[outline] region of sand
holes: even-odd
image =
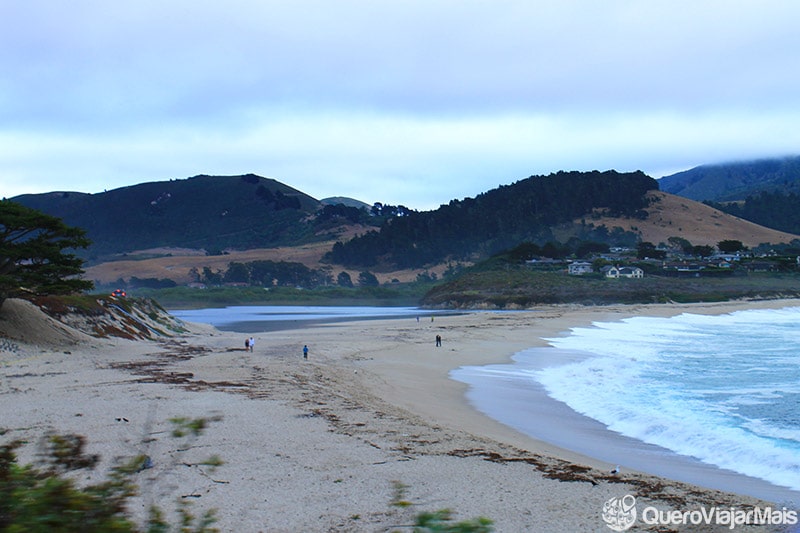
[[[620,474],[609,474],[613,464],[533,439],[476,412],[465,398],[467,385],[449,378],[449,371],[460,366],[508,362],[517,351],[546,344],[540,339],[565,333],[570,327],[640,315],[669,316],[683,312],[718,313],[759,306],[780,307],[798,302],[747,302],[705,305],[612,306],[604,307],[553,306],[534,311],[474,314],[416,319],[368,320],[257,334],[254,353],[244,351],[244,336],[194,324],[187,333],[154,341],[98,340],[55,327],[46,320],[26,328],[26,321],[40,320],[5,302],[0,317],[0,414],[1,442],[24,438],[31,443],[19,450],[22,461],[35,460],[37,440],[48,431],[86,435],[89,451],[104,457],[98,469],[78,475],[80,483],[100,479],[116,461],[142,453],[152,458],[153,467],[135,475],[142,494],[132,501],[131,512],[140,518],[152,502],[170,510],[178,500],[189,502],[196,513],[216,508],[220,531],[406,531],[418,513],[448,508],[458,520],[484,516],[494,520],[496,531],[609,531],[600,513],[609,498],[635,495],[638,508],[689,511],[705,506],[745,508],[773,503],[735,492],[724,492],[624,468]],[[172,417],[207,418],[211,422],[200,437],[179,439],[170,435]],[[640,521],[628,531],[725,531],[726,526],[647,526]],[[739,527],[735,531],[782,531],[781,527]],[[215,454],[225,462],[216,469],[202,463]],[[310,346],[309,360],[302,359],[302,345]],[[433,346],[436,333],[443,337],[443,347]],[[391,505],[398,497],[411,505]]]

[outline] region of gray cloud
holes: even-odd
[[[336,194],[370,194],[366,201],[381,200],[425,208],[534,174],[566,169],[640,169],[657,175],[703,163],[754,156],[796,153],[800,134],[795,132],[800,101],[799,38],[794,26],[800,18],[800,4],[791,1],[631,2],[402,2],[317,1],[279,2],[50,2],[35,0],[0,5],[0,83],[0,178],[7,195],[65,188],[94,191],[147,180],[204,173],[254,172],[269,175],[319,197]]]

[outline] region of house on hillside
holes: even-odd
[[[644,272],[641,268],[635,267],[626,267],[610,266],[611,265],[602,267],[601,272],[608,278],[613,278],[617,279],[621,277],[628,278],[641,278],[644,276]]]
[[[585,274],[592,273],[594,270],[591,263],[583,261],[576,261],[569,264],[568,269],[568,273],[571,275],[581,275]]]

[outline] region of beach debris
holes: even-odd
[[[620,467],[621,466],[617,465],[608,473],[613,474],[618,474],[620,471]]]
[[[153,468],[154,465],[152,460],[150,456],[145,456],[138,470],[140,472],[144,470]]]

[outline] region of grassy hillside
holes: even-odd
[[[661,178],[658,185],[662,191],[699,201],[707,201],[721,202],[743,200],[747,197],[761,192],[800,193],[800,156],[702,166]]]
[[[645,210],[648,216],[644,219],[616,218],[601,216],[586,217],[586,221],[598,226],[603,225],[609,228],[619,227],[626,231],[636,233],[641,240],[656,244],[665,243],[672,237],[679,237],[687,240],[696,245],[707,245],[714,246],[722,240],[738,240],[750,248],[754,248],[763,243],[788,243],[800,237],[800,235],[768,228],[747,220],[733,216],[702,203],[678,196],[658,191],[651,191],[648,195],[650,199],[649,205]]]
[[[262,248],[315,240],[313,228],[303,221],[321,206],[318,201],[277,181],[249,174],[241,176],[197,176],[189,179],[146,183],[95,194],[64,192],[20,196],[12,199],[22,204],[61,218],[69,225],[84,228],[93,242],[88,251],[91,259],[97,260],[109,255],[160,247],[179,247],[212,250]]]

